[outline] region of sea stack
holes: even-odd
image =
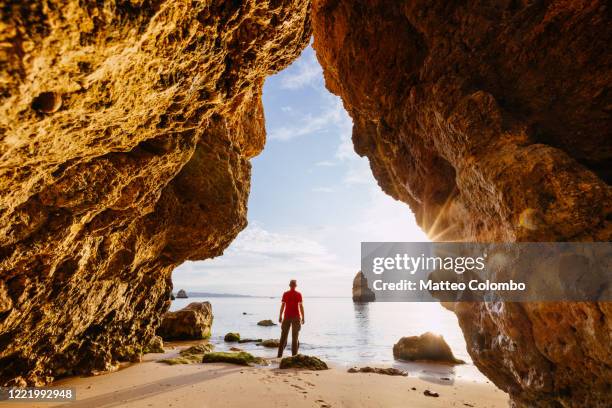
[[[367,280],[364,275],[360,270],[356,275],[353,282],[352,296],[353,302],[371,302],[375,301],[375,295],[373,291],[369,289]]]
[[[185,290],[182,289],[177,292],[176,298],[183,299],[189,298],[188,297],[186,293]]]

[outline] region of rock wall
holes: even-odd
[[[609,241],[612,237],[612,148],[610,106],[612,28],[609,5],[602,1],[450,1],[313,0],[314,48],[323,67],[327,88],[341,97],[354,122],[353,140],[357,153],[368,157],[373,173],[384,192],[411,205],[418,222],[434,240],[499,241]],[[612,304],[606,303],[461,304],[454,307],[473,361],[494,383],[510,394],[515,405],[529,407],[591,407],[612,405]]]
[[[42,385],[57,376],[113,369],[117,361],[138,359],[170,301],[172,269],[182,261],[217,257],[246,224],[246,205],[250,182],[250,159],[261,151],[265,143],[264,120],[260,96],[264,78],[291,63],[308,43],[310,35],[309,3],[300,0],[194,1],[117,0],[113,1],[40,1],[0,0],[0,384]]]

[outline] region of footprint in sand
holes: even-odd
[[[331,408],[332,406],[332,405],[327,403],[323,400],[319,400],[321,399],[314,401],[320,404],[320,408]]]

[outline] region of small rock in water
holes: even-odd
[[[257,323],[257,325],[262,326],[268,327],[270,326],[274,326],[276,325],[272,320],[268,319],[264,320],[262,320]]]
[[[439,397],[439,394],[436,392],[432,392],[428,390],[425,390],[423,394],[426,396],[431,397]]]
[[[227,342],[236,342],[240,341],[240,334],[238,333],[232,332],[225,334],[224,341]]]
[[[280,341],[277,339],[268,339],[256,344],[259,345],[260,345],[264,347],[273,348],[278,348],[280,344]]]
[[[263,339],[254,339],[249,338],[245,339],[239,339],[238,342],[241,343],[247,343],[252,342],[259,343],[263,341]]]

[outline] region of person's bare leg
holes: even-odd
[[[287,343],[288,334],[291,322],[287,319],[282,320],[281,329],[281,336],[277,355],[279,358],[283,356],[282,355]]]

